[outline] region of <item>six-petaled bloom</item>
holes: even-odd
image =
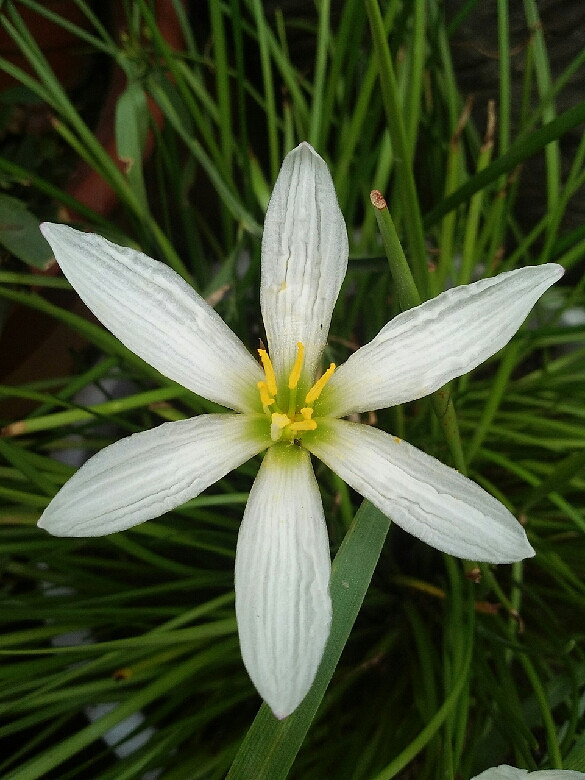
[[[66,277],[95,315],[127,347],[172,380],[236,413],[209,414],[160,426],[119,441],[93,456],[63,487],[40,518],[39,525],[55,535],[92,536],[121,531],[181,505],[258,453],[266,451],[248,500],[238,538],[235,568],[236,613],[243,661],[256,688],[279,719],[297,708],[313,682],[329,633],[331,617],[329,544],[320,495],[311,464],[312,453],[401,527],[438,549],[468,559],[500,563],[519,560],[534,554],[522,527],[503,505],[469,479],[391,434],[340,418],[421,398],[475,367],[509,342],[541,294],[563,274],[557,264],[525,268],[456,288],[396,317],[340,367],[330,364],[322,374],[320,364],[334,306],[347,269],[348,235],[328,168],[311,146],[304,142],[286,156],[266,213],[262,245],[260,298],[268,346],[255,359],[211,307],[174,271],[141,253],[62,225],[45,224],[41,227]]]

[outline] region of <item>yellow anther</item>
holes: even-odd
[[[263,407],[268,407],[275,403],[275,399],[271,396],[268,390],[267,383],[264,381],[258,381],[257,386],[260,394],[261,402]]]
[[[289,376],[288,387],[291,390],[296,388],[300,378],[304,357],[304,346],[301,342],[297,342],[297,355],[293,367]]]
[[[262,349],[258,349],[258,353],[260,357],[266,378],[266,386],[270,395],[274,396],[278,393],[276,379],[272,363],[266,350]]]
[[[302,431],[306,431],[315,430],[317,427],[317,422],[311,419],[303,419],[303,420],[291,423],[288,427],[292,432]]]
[[[303,420],[310,420],[312,417],[314,411],[313,408],[309,407],[305,407],[300,410]]]
[[[319,397],[325,386],[333,374],[336,367],[334,363],[331,363],[329,367],[308,392],[305,398],[305,403],[309,405],[314,403]]]

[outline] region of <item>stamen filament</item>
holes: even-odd
[[[276,396],[278,391],[276,379],[272,363],[266,350],[262,349],[258,349],[258,353],[260,357],[266,378],[266,386],[271,396]]]
[[[305,398],[305,403],[308,405],[313,404],[319,397],[327,383],[333,374],[336,367],[334,363],[331,363],[329,367],[308,392]]]
[[[288,414],[291,418],[294,417],[296,408],[296,399],[297,391],[295,387],[289,391],[289,399]]]

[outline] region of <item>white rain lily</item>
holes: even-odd
[[[173,381],[237,413],[211,414],[163,425],[119,441],[94,456],[66,483],[40,518],[39,525],[55,535],[88,536],[115,533],[160,515],[192,498],[256,454],[267,450],[248,500],[238,539],[235,568],[236,610],[242,657],[253,682],[278,719],[295,710],[312,684],[329,634],[331,615],[329,591],[330,559],[325,517],[309,454],[315,455],[401,527],[441,550],[470,560],[512,562],[534,554],[521,525],[503,505],[470,480],[426,454],[380,430],[340,419],[351,413],[382,408],[425,396],[480,364],[509,341],[541,294],[563,274],[557,265],[524,268],[454,289],[395,318],[337,370],[332,363],[319,378],[320,359],[347,264],[349,242],[328,167],[311,146],[303,142],[285,158],[267,210],[262,244],[261,305],[268,343],[257,362],[211,307],[178,274],[141,253],[62,225],[46,224],[41,227],[66,277],[96,316],[125,345]]]
[[[485,770],[471,780],[520,780],[525,777],[528,780],[585,780],[585,773],[579,771],[567,770],[542,770],[531,772],[525,769],[520,769],[507,765],[502,765]]]

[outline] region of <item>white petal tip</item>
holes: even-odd
[[[50,518],[48,520],[42,515],[37,523],[37,527],[55,537],[69,537],[78,535],[70,529],[61,527],[59,523],[52,522]]]
[[[47,241],[50,236],[54,236],[55,231],[63,227],[68,227],[57,223],[43,222],[39,225],[40,231]]]
[[[294,713],[304,700],[310,689],[310,683],[309,686],[305,686],[300,690],[291,686],[286,690],[282,689],[277,693],[276,698],[268,696],[270,700],[265,698],[263,699],[277,720],[282,721]],[[316,669],[311,671],[312,676],[316,673]]]
[[[535,551],[526,539],[525,543],[516,546],[516,549],[512,550],[513,551],[508,550],[493,560],[488,562],[499,564],[509,564],[531,558],[535,556]]]
[[[56,537],[62,537],[79,538],[100,535],[102,533],[92,533],[91,530],[80,530],[77,523],[74,521],[70,522],[64,521],[62,517],[57,518],[50,516],[47,517],[45,512],[37,522],[37,527]],[[109,531],[110,534],[115,531]]]
[[[37,527],[53,535],[59,535],[58,532],[56,534],[52,527],[56,524],[53,523],[51,517],[46,509],[41,515],[37,523]]]
[[[275,710],[271,708],[271,710],[274,716],[277,720],[281,721],[287,718],[295,710],[289,711],[285,711]]]
[[[286,158],[303,157],[305,158],[305,162],[309,162],[313,157],[313,162],[315,162],[325,170],[329,176],[329,169],[326,162],[310,143],[303,141],[286,155]]]
[[[320,157],[316,151],[308,141],[302,141],[299,145],[292,150],[291,154],[295,153],[299,153],[305,151],[307,151],[317,157]]]
[[[511,563],[534,557],[536,553],[533,547],[529,542],[524,529],[520,523],[514,518],[516,522],[514,529],[516,531],[515,538],[509,542],[510,546],[502,555],[502,563]],[[505,532],[502,527],[502,534]]]
[[[501,520],[493,528],[490,534],[484,538],[477,538],[475,543],[467,540],[468,547],[467,554],[460,550],[451,554],[471,560],[499,565],[509,564],[527,559],[535,556],[535,551],[529,542],[521,525],[507,511],[499,516],[495,514],[485,514],[490,522]],[[465,542],[464,537],[459,542]]]

